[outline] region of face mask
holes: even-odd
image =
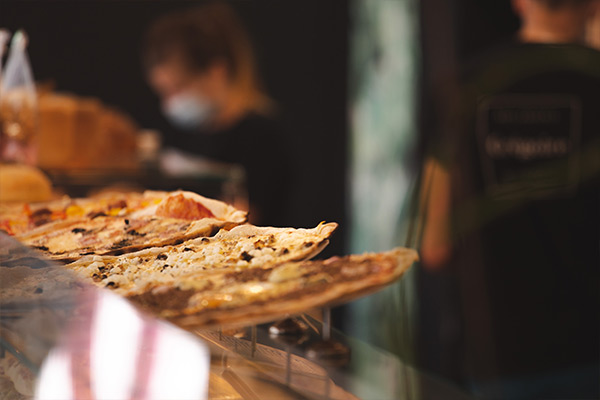
[[[204,98],[198,95],[183,93],[175,96],[169,99],[162,109],[164,113],[173,124],[187,130],[192,130],[206,124],[214,112],[213,106]]]

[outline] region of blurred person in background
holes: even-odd
[[[450,267],[458,280],[465,353],[461,362],[466,383],[474,393],[484,398],[522,399],[537,398],[598,398],[600,394],[600,334],[598,313],[600,275],[600,52],[585,46],[586,27],[599,8],[598,0],[513,0],[512,4],[522,23],[517,36],[511,41],[476,59],[462,69],[455,85],[448,85],[437,104],[441,115],[440,134],[432,146],[432,155],[424,168],[426,219],[421,248],[422,264],[431,271]]]
[[[518,33],[518,39],[524,43],[569,44],[584,44],[587,38],[586,29],[594,19],[600,3],[596,0],[512,0],[513,8],[522,21],[521,27]]]
[[[245,169],[251,222],[263,225],[285,225],[282,221],[287,202],[289,174],[286,139],[273,115],[273,104],[261,88],[257,74],[252,47],[244,27],[233,9],[224,2],[209,2],[196,8],[174,12],[158,19],[148,31],[143,52],[143,59],[149,83],[160,97],[164,113],[169,120],[183,131],[170,133],[165,139],[166,144],[187,152],[221,162],[241,165]]]

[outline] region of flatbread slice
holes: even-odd
[[[66,266],[83,277],[102,287],[108,287],[123,295],[131,295],[146,292],[156,286],[168,284],[179,285],[180,279],[198,272],[216,270],[241,271],[251,268],[266,268],[282,262],[308,259],[319,253],[328,243],[328,239],[337,227],[336,223],[323,223],[312,229],[260,227],[249,225],[243,225],[235,227],[229,231],[223,230],[213,237],[196,238],[174,246],[158,247],[114,257],[87,256]],[[186,279],[185,284],[194,283]]]
[[[237,224],[246,222],[246,213],[218,200],[210,199],[191,192],[181,191],[170,192],[154,191],[146,191],[142,193],[132,192],[106,192],[87,198],[71,198],[67,196],[52,201],[39,203],[0,204],[0,230],[4,230],[11,235],[24,236],[35,233],[37,228],[52,223],[59,223],[53,227],[61,227],[60,222],[66,223],[83,219],[92,219],[101,216],[116,216],[126,218],[158,217],[191,220],[197,220],[209,217],[213,217],[220,220],[233,221]]]
[[[17,236],[18,241],[42,251],[50,258],[55,260],[72,261],[88,254],[104,255],[111,254],[121,254],[151,247],[170,245],[194,238],[214,235],[222,228],[229,229],[246,221],[246,213],[217,200],[208,199],[193,193],[178,191],[162,197],[157,197],[148,205],[143,205],[133,212],[126,205],[114,216],[103,214],[82,218],[72,218],[47,224],[21,235]]]
[[[281,263],[267,268],[253,267],[238,271],[222,270],[202,271],[179,280],[175,285],[171,283],[156,287],[144,293],[130,296],[129,299],[143,308],[184,327],[191,328],[224,325],[245,325],[273,320],[287,315],[300,313],[313,308],[349,301],[377,290],[399,278],[419,258],[415,249],[397,248],[389,252],[335,257],[325,260]]]

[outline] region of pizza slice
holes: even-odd
[[[282,262],[308,259],[319,253],[328,243],[328,239],[337,227],[336,223],[323,223],[311,229],[260,227],[249,225],[240,225],[228,231],[223,229],[215,236],[192,239],[177,245],[151,248],[118,256],[86,256],[66,266],[85,278],[102,287],[108,287],[123,295],[131,295],[145,292],[156,286],[170,283],[176,284],[180,278],[200,272],[221,269],[231,271],[242,271],[254,268],[266,268]],[[185,281],[189,284],[194,281]]]
[[[65,211],[72,199],[65,197],[48,202],[38,203],[0,203],[0,230],[4,231],[10,235],[16,235],[23,234],[39,226],[56,221],[64,220],[67,216]]]
[[[399,278],[419,257],[414,249],[397,248],[388,252],[338,257],[322,260],[280,263],[266,268],[252,267],[238,271],[226,269],[222,270],[200,271],[170,283],[157,286],[141,294],[130,295],[129,299],[143,308],[184,327],[192,328],[223,325],[245,325],[273,320],[287,315],[300,313],[316,307],[339,304],[373,292]]]
[[[230,219],[238,224],[246,220],[246,213],[236,209],[220,201],[207,198],[191,192],[181,191],[170,192],[156,191],[146,191],[142,193],[134,192],[104,192],[88,198],[71,198],[67,196],[49,202],[35,203],[0,204],[0,230],[4,230],[11,235],[20,236],[25,235],[39,227],[56,222],[89,219],[105,216],[132,217],[162,217],[191,220],[196,220],[211,217],[219,219]]]
[[[136,200],[122,205],[109,215],[103,212],[78,218],[71,218],[46,224],[24,234],[15,237],[23,243],[42,251],[51,259],[67,261],[71,261],[88,254],[120,254],[150,247],[176,244],[195,237],[213,236],[221,228],[230,228],[246,221],[246,213],[217,200],[209,199],[193,193],[180,191],[163,195],[158,192],[152,192],[141,197],[134,196]]]

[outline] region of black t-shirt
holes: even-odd
[[[489,369],[502,376],[518,376],[600,362],[599,296],[600,280],[600,89],[600,53],[584,47],[569,45],[512,44],[481,58],[467,68],[463,75],[445,128],[450,132],[439,149],[438,157],[452,172],[454,231],[458,239],[457,250],[458,270],[470,287],[462,287],[470,309],[485,307],[491,330],[490,349],[480,349],[482,354],[490,350],[494,357],[484,361],[495,364]],[[485,298],[474,298],[472,285],[483,285]],[[481,322],[471,317],[467,329],[476,330]]]
[[[262,225],[271,225],[278,226],[285,225],[285,216],[289,193],[290,171],[288,160],[290,152],[285,135],[275,120],[265,116],[254,113],[249,113],[230,127],[221,131],[211,132],[175,133],[166,137],[166,144],[188,152],[206,157],[216,161],[241,165],[245,169],[249,201],[252,208],[258,216],[253,222]]]

